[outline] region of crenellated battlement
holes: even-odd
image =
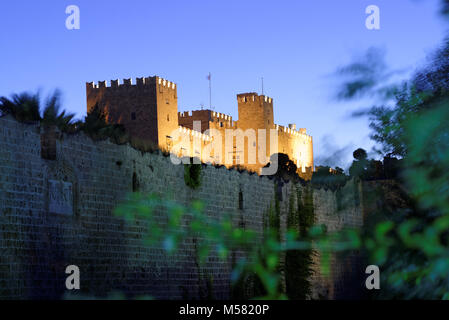
[[[158,85],[164,87],[168,88],[169,89],[175,90],[176,89],[176,85],[175,83],[170,81],[156,76],[157,82]]]
[[[215,119],[219,119],[223,121],[232,121],[232,116],[217,112],[208,109],[204,110],[195,110],[182,112],[178,112],[179,117],[183,118],[187,118],[191,117],[196,118],[205,114],[210,114],[210,117]]]
[[[232,116],[208,109],[178,112],[177,85],[173,82],[157,76],[151,76],[86,83],[87,103],[88,111],[97,106],[105,111],[108,122],[123,124],[129,134],[145,140],[149,140],[164,150],[170,150],[173,146],[181,144],[190,156],[198,156],[211,141],[219,141],[223,149],[226,145],[225,137],[229,130],[240,130],[250,135],[254,132],[258,133],[256,143],[244,142],[242,146],[237,146],[238,140],[232,140],[233,148],[231,152],[221,151],[235,163],[243,161],[249,169],[257,171],[267,163],[253,164],[251,158],[256,155],[266,159],[272,154],[279,152],[283,152],[296,162],[298,168],[313,167],[313,144],[312,137],[306,134],[306,129],[298,128],[293,123],[286,126],[276,125],[274,118],[273,98],[253,92],[237,94],[238,108],[238,121],[234,120]],[[257,145],[263,137],[263,132],[259,137],[260,130],[270,133],[272,129],[277,130],[277,143],[273,143],[266,135],[264,144]],[[172,137],[173,132],[178,132],[177,138]],[[173,141],[178,139],[182,141]]]
[[[206,122],[216,123],[221,127],[226,128],[226,129],[235,127],[235,123],[232,118],[232,116],[206,109],[207,110],[197,110],[181,112],[178,112],[178,117],[180,124],[185,126],[187,123],[191,123],[194,121],[202,121],[205,128],[209,128],[210,125],[205,123]]]
[[[175,83],[165,79],[157,76],[147,77],[123,79],[119,79],[107,81],[89,82],[86,83],[86,88],[89,89],[112,88],[126,87],[133,86],[158,85],[167,89],[176,90],[176,85]]]
[[[179,126],[178,129],[178,131],[185,135],[195,137],[200,139],[204,141],[210,141],[212,140],[210,136],[208,135],[192,129],[181,126]]]
[[[204,115],[207,115],[212,112],[209,110],[190,110],[192,111],[178,112],[178,116],[182,118],[187,118],[191,117],[196,118],[200,117]]]
[[[245,93],[239,94],[237,95],[237,99],[238,101],[243,103],[252,102],[257,102],[255,101],[263,102],[271,104],[273,103],[273,98],[269,97],[265,95],[258,95],[257,93],[253,92],[249,93]]]
[[[232,122],[232,116],[227,115],[222,113],[217,112],[213,111],[215,112],[212,112],[212,116],[215,120],[216,119],[220,121],[228,121]]]
[[[281,133],[283,133],[288,134],[293,136],[306,138],[307,141],[312,141],[312,137],[311,136],[306,134],[306,129],[302,128],[301,128],[298,130],[296,130],[290,127],[287,127],[280,125],[275,124],[275,129]]]

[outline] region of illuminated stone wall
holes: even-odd
[[[245,93],[237,95],[239,120],[234,122],[231,116],[210,110],[197,110],[189,112],[178,113],[177,96],[177,86],[171,82],[156,76],[145,78],[137,78],[133,83],[131,79],[125,79],[122,84],[117,80],[111,81],[110,85],[105,81],[86,83],[87,107],[88,112],[97,104],[105,113],[109,122],[123,124],[132,136],[151,141],[163,150],[171,150],[175,147],[174,154],[189,157],[197,157],[203,161],[223,165],[230,167],[236,165],[257,173],[268,163],[271,155],[278,152],[285,153],[294,161],[298,168],[298,172],[303,178],[310,179],[313,168],[313,138],[307,134],[305,129],[296,130],[295,126],[285,127],[274,124],[273,98],[255,93]],[[274,144],[269,137],[275,129],[277,137]],[[189,130],[176,131],[179,126]],[[198,134],[191,131],[201,132],[211,138]],[[214,147],[207,146],[214,143]],[[197,121],[197,127],[193,126]]]
[[[96,84],[92,82],[86,84],[87,112],[91,111],[96,105],[105,112],[107,121],[111,123],[116,123],[123,124],[129,133],[133,136],[150,141],[164,150],[168,149],[172,143],[170,140],[171,133],[178,128],[177,89],[176,84],[160,77],[155,76],[153,77],[131,79],[106,81],[101,81]]]

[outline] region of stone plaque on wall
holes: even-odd
[[[49,180],[49,212],[58,214],[62,214],[73,215],[73,190],[72,183],[68,182],[53,180]]]

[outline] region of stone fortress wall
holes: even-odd
[[[296,125],[292,124],[287,127],[276,125],[274,121],[273,98],[255,93],[246,93],[237,95],[239,120],[234,121],[231,116],[210,110],[196,110],[189,112],[178,112],[177,97],[177,85],[159,77],[155,76],[146,78],[137,78],[134,85],[131,79],[125,79],[121,85],[119,80],[112,80],[110,87],[106,81],[101,81],[96,84],[92,82],[86,84],[87,110],[90,111],[96,105],[105,111],[109,123],[122,123],[133,136],[150,141],[163,150],[171,151],[180,156],[197,157],[206,162],[229,166],[238,165],[252,171],[259,173],[261,168],[268,163],[272,154],[280,152],[288,154],[298,167],[298,173],[308,180],[313,170],[313,144],[312,137],[306,133],[306,129],[296,130]],[[226,137],[231,130],[236,135],[227,142]],[[195,134],[185,128],[205,134],[203,135]],[[275,144],[270,138],[270,134],[275,134]]]
[[[202,185],[195,191],[185,185],[183,166],[174,164],[159,152],[143,153],[127,145],[117,145],[107,141],[95,142],[82,133],[70,135],[59,133],[50,145],[42,138],[46,134],[39,124],[25,124],[17,122],[10,116],[0,117],[0,299],[26,299],[61,298],[65,293],[66,266],[74,264],[80,267],[82,292],[90,296],[104,297],[113,292],[122,292],[128,297],[150,295],[159,299],[198,299],[211,296],[218,300],[230,298],[230,276],[232,261],[221,261],[214,255],[201,267],[197,264],[195,239],[186,239],[176,256],[167,255],[161,247],[148,247],[144,243],[146,228],[143,221],[131,223],[113,215],[113,210],[126,194],[138,188],[143,193],[155,192],[187,205],[195,198],[205,202],[205,215],[218,219],[230,212],[235,223],[257,231],[262,237],[264,216],[274,200],[274,180],[255,174],[211,166],[202,166]],[[317,189],[313,195],[317,220],[333,231],[346,226],[359,227],[363,224],[361,205],[354,200],[354,184],[347,184],[350,206],[339,211],[336,193]],[[339,297],[345,277],[343,270],[355,270],[354,260],[345,260],[344,265],[334,260],[332,270],[338,270],[329,278],[323,278],[318,272],[313,279],[314,297],[331,298]],[[295,188],[289,182],[282,187],[281,220],[284,226],[289,208],[289,199]],[[214,278],[211,291],[204,279],[204,273]],[[162,215],[155,218],[164,221]]]

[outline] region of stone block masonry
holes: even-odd
[[[237,94],[239,120],[235,122],[231,116],[210,110],[197,110],[182,113],[178,112],[177,84],[157,76],[140,78],[117,80],[103,81],[86,83],[87,112],[91,112],[97,108],[104,113],[107,123],[122,124],[130,136],[154,145],[162,150],[173,151],[177,156],[196,157],[207,163],[212,163],[229,167],[237,165],[258,173],[270,160],[270,156],[277,153],[285,153],[297,166],[299,175],[309,181],[313,170],[313,144],[312,137],[306,134],[306,128],[296,130],[296,124],[291,124],[287,127],[275,125],[273,99],[265,95],[258,95],[256,92]],[[202,132],[203,143],[196,146],[190,134],[196,136],[196,132]],[[234,135],[241,136],[234,143]],[[54,156],[49,152],[49,157]],[[228,134],[234,133],[226,138]]]
[[[142,220],[131,223],[113,215],[112,211],[123,198],[137,186],[144,193],[156,192],[186,205],[196,198],[205,202],[205,214],[218,219],[227,213],[231,214],[236,225],[243,222],[246,228],[256,230],[262,237],[264,216],[274,200],[274,181],[254,174],[206,166],[202,169],[202,185],[195,191],[185,185],[183,165],[176,166],[160,153],[143,153],[127,145],[116,145],[108,141],[95,142],[82,133],[73,135],[61,134],[56,141],[54,157],[50,160],[42,155],[42,130],[38,124],[22,124],[7,116],[0,119],[0,299],[59,299],[69,292],[65,289],[65,267],[73,264],[80,268],[82,294],[104,298],[112,292],[122,292],[129,298],[146,295],[159,299],[199,299],[203,298],[228,299],[231,293],[230,274],[233,261],[221,261],[213,255],[201,269],[201,274],[208,274],[212,280],[211,291],[200,273],[196,258],[195,239],[186,239],[176,255],[167,255],[162,248],[144,246],[145,225]],[[333,192],[316,191],[314,197],[318,219],[336,230],[346,225],[361,225],[361,211],[356,205],[350,210],[336,211],[336,196]],[[285,221],[288,210],[290,193],[294,190],[288,182],[283,188],[283,200],[281,204],[281,221]],[[317,276],[313,281],[317,288],[329,285],[326,281]],[[326,298],[333,298],[337,294],[330,292]],[[156,215],[155,219],[163,220],[162,215]],[[336,274],[332,283],[340,280]],[[335,216],[328,218],[334,210]]]

